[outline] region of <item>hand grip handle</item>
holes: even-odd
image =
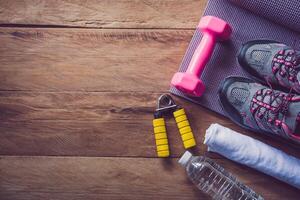
[[[176,123],[179,130],[184,147],[186,149],[196,146],[196,142],[192,131],[188,120],[185,112],[183,108],[174,112],[173,114],[175,118]]]
[[[165,122],[164,118],[158,118],[153,120],[154,133],[156,145],[157,156],[160,157],[169,157],[170,153],[169,148],[167,135],[166,130]]]

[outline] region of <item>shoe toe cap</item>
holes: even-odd
[[[261,40],[256,41],[250,41],[242,45],[242,46],[239,51],[238,56],[238,61],[241,66],[249,73],[256,77],[263,77],[270,72],[270,69],[267,67],[271,65],[270,64],[269,62],[273,56],[273,50],[272,44],[276,43],[275,41]]]
[[[227,102],[233,106],[238,109],[240,107],[247,101],[250,95],[249,84],[249,83],[253,81],[246,78],[240,77],[229,77],[224,80],[221,87],[220,88],[219,93],[221,100],[222,102],[222,100]]]

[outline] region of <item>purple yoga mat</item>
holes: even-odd
[[[203,15],[212,15],[220,18],[226,21],[231,25],[233,32],[230,40],[222,43],[218,43],[209,62],[205,68],[201,77],[200,77],[206,86],[206,90],[203,96],[199,98],[192,98],[187,96],[173,87],[170,88],[170,92],[174,94],[182,97],[188,100],[201,105],[220,114],[225,115],[219,103],[217,90],[220,83],[225,77],[233,75],[249,77],[247,73],[242,70],[237,61],[236,56],[241,45],[249,40],[260,39],[268,39],[280,41],[294,47],[294,48],[299,49],[300,43],[300,33],[296,31],[300,29],[300,15],[300,8],[294,7],[300,5],[299,0],[284,1],[286,0],[251,0],[247,1],[241,0],[209,0],[205,11]],[[196,30],[187,50],[179,69],[180,73],[186,71],[194,51],[201,40],[202,36],[200,31]],[[282,19],[286,20],[296,18],[293,22],[285,23],[285,26],[282,25]],[[254,12],[260,12],[260,10],[265,10],[262,17]],[[295,29],[291,29],[294,23],[296,23]],[[267,18],[272,18],[273,15],[274,22]],[[277,9],[277,5],[281,6],[279,10]],[[283,9],[286,13],[280,13]],[[279,17],[280,21],[276,21]]]
[[[293,30],[300,32],[300,1],[298,0],[229,0],[233,3],[254,13],[258,15],[260,15],[269,19],[270,20],[287,27]]]

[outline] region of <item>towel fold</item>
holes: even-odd
[[[270,146],[250,137],[241,134],[218,124],[212,124],[206,131],[205,139],[204,143],[208,146],[208,151],[210,151],[218,153],[229,159],[250,167],[262,172],[287,183],[299,189],[300,189],[300,160],[292,156],[287,154],[282,151]]]

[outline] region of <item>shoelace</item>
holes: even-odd
[[[278,72],[281,77],[287,77],[287,78],[290,82],[295,83],[297,80],[296,76],[297,74],[297,65],[299,65],[300,63],[300,57],[297,56],[295,51],[293,50],[280,50],[274,57],[272,63],[272,71],[275,77]]]
[[[270,84],[270,89],[262,89],[257,91],[252,99],[250,107],[250,110],[254,118],[256,114],[259,119],[263,119],[266,116],[268,123],[276,123],[274,124],[278,127],[282,126],[283,120],[288,111],[289,105],[293,100],[293,97],[296,95],[291,94],[292,89],[286,96],[284,93],[279,92],[275,92],[271,86]],[[265,99],[269,96],[269,101],[265,103]],[[274,101],[276,105],[272,105],[274,104]]]

